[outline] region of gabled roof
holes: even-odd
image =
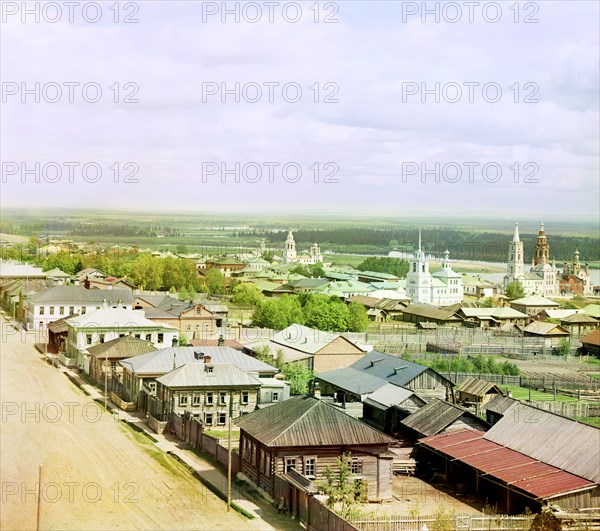
[[[487,426],[487,423],[460,406],[438,399],[434,399],[401,421],[401,424],[411,429],[424,436],[431,436],[440,433],[463,415],[475,420],[483,426]]]
[[[0,260],[0,278],[9,278],[13,277],[26,278],[46,278],[47,273],[42,271],[42,268],[33,266],[27,263],[17,263],[8,261]]]
[[[565,318],[561,320],[561,324],[565,323],[568,324],[596,324],[600,326],[600,321],[594,317],[590,315],[583,313],[577,313]]]
[[[160,330],[165,329],[178,330],[171,325],[159,323],[150,320],[145,317],[143,310],[131,310],[120,308],[100,308],[102,309],[71,317],[67,322],[68,326],[76,328],[116,328],[125,330],[131,328],[138,328]]]
[[[227,363],[235,365],[244,371],[271,374],[277,373],[278,369],[261,361],[229,347],[218,347],[205,346],[201,347],[173,347],[161,349],[157,351],[127,359],[119,362],[138,376],[158,374],[164,374],[173,370],[173,363],[177,367],[190,363],[203,360],[202,355],[207,355],[211,357],[213,363]],[[199,359],[194,353],[198,353]]]
[[[523,329],[526,333],[544,336],[556,336],[558,335],[567,337],[570,333],[561,326],[554,323],[550,323],[541,321],[534,321],[527,326]]]
[[[594,316],[592,317],[600,318],[600,304],[596,303],[592,303],[582,308],[582,309],[585,313]]]
[[[54,268],[45,272],[48,278],[70,278],[71,276],[70,274],[66,273],[58,268]]]
[[[501,395],[502,392],[498,385],[487,381],[472,377],[469,377],[465,380],[464,380],[460,386],[459,391],[462,392],[474,395],[478,397],[482,397],[491,391],[497,393]]]
[[[459,318],[454,311],[449,311],[444,309],[440,309],[435,306],[424,304],[412,304],[404,309],[403,312],[406,315],[412,315],[439,320],[459,320]]]
[[[234,421],[241,429],[262,443],[270,447],[309,446],[346,446],[385,445],[395,442],[393,439],[346,414],[336,407],[311,396],[304,395],[295,397],[262,410],[258,410],[239,418]]]
[[[581,338],[580,337],[580,342],[588,345],[599,346],[600,346],[600,330],[597,329],[592,331],[586,335]]]
[[[158,378],[157,381],[166,387],[171,388],[210,387],[259,387],[261,382],[233,364],[209,364],[212,368],[212,372],[207,371],[207,365],[202,362],[193,362],[181,366]]]
[[[105,300],[110,304],[120,303],[126,305],[131,305],[134,299],[131,290],[127,289],[95,290],[89,290],[82,286],[55,286],[44,291],[32,297],[31,299],[33,303],[57,304],[80,303],[101,303]]]
[[[498,414],[503,415],[505,411],[518,401],[510,397],[506,397],[501,395],[496,395],[489,400],[485,405],[486,411],[490,411]]]
[[[271,341],[278,344],[309,354],[315,354],[340,336],[339,333],[326,332],[301,325],[293,324],[274,335]]]
[[[317,379],[331,384],[336,387],[361,396],[372,393],[388,383],[404,387],[421,374],[429,370],[435,372],[428,367],[407,361],[399,357],[377,351],[371,351],[349,367],[325,372],[318,374]],[[447,385],[453,385],[448,379]],[[441,374],[442,379],[447,380]]]
[[[464,307],[459,310],[468,318],[485,318],[492,317],[498,319],[519,319],[528,318],[527,315],[519,311],[509,307],[476,308],[470,308]]]
[[[600,483],[600,429],[525,404],[521,402],[516,402],[504,412],[503,416],[482,438],[497,443],[594,482]]]
[[[143,340],[131,335],[126,335],[107,342],[90,347],[87,350],[90,356],[101,358],[119,358],[124,359],[157,350],[151,342]]]
[[[424,405],[425,401],[420,398],[411,390],[391,384],[387,384],[369,395],[364,401],[365,404],[371,405],[380,409],[387,409],[391,407],[400,405],[407,400],[412,397]]]
[[[556,302],[538,295],[529,296],[511,301],[510,305],[514,304],[528,306],[538,306],[557,307],[561,306]]]

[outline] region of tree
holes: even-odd
[[[189,344],[190,344],[186,335],[184,334],[180,334],[178,340],[178,346],[189,346]]]
[[[357,501],[357,494],[356,483],[352,478],[351,464],[352,460],[350,452],[346,452],[337,458],[335,470],[331,465],[327,465],[324,471],[324,480],[318,483],[318,488],[327,496],[326,505],[340,514],[343,518],[347,518],[352,514],[353,508]],[[339,510],[335,508],[339,506]]]
[[[309,393],[308,392],[314,378],[314,373],[309,369],[307,365],[302,362],[293,362],[285,365],[283,371],[285,378],[290,384],[290,393],[293,395]]]
[[[205,275],[206,286],[208,294],[211,295],[220,294],[224,292],[225,288],[225,278],[221,271],[215,268],[211,268]]]
[[[256,285],[249,283],[240,283],[233,289],[232,298],[232,302],[237,304],[257,307],[265,297],[261,292]]]
[[[516,280],[509,283],[505,288],[505,295],[510,299],[516,299],[521,298],[525,296],[525,292],[523,287],[519,281]]]
[[[188,249],[186,245],[180,244],[178,245],[177,246],[177,254],[186,254],[188,253]]]
[[[274,257],[274,253],[271,251],[265,251],[261,254],[261,258],[266,261],[271,263],[273,261]]]
[[[186,288],[184,287],[180,289],[178,293],[178,299],[183,301],[185,300],[189,300],[189,294]]]
[[[404,278],[408,272],[409,264],[407,260],[388,257],[367,257],[362,263],[357,266],[357,269],[361,271],[371,271],[391,274],[400,278]]]
[[[352,332],[362,332],[366,331],[369,323],[369,321],[366,309],[364,306],[356,302],[351,302],[348,306],[349,317],[348,318],[348,330]]]
[[[297,297],[293,297],[285,294],[283,297],[275,299],[271,298],[264,298],[255,309],[252,318],[252,326],[281,330],[293,324],[304,324],[304,317],[303,312]]]
[[[554,348],[556,354],[559,355],[565,356],[569,355],[569,354],[571,350],[571,346],[570,342],[568,338],[562,338],[558,343],[557,347]]]
[[[276,351],[275,365],[279,370],[283,371],[285,364],[285,354],[283,350],[284,349],[278,348]]]
[[[481,303],[481,307],[486,308],[492,308],[493,306],[494,301],[492,297],[486,297],[488,298],[484,298]]]

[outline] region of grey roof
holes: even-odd
[[[504,416],[484,435],[484,439],[494,442],[594,482],[600,483],[600,429],[516,401],[505,412]]]
[[[288,285],[294,288],[308,288],[308,289],[320,286],[329,282],[329,280],[324,278],[302,278],[302,279],[290,281]]]
[[[131,335],[126,335],[107,342],[90,347],[87,350],[90,356],[102,358],[127,358],[136,356],[157,350],[151,342],[143,340]]]
[[[341,335],[337,333],[327,332],[296,324],[293,324],[274,335],[271,341],[308,354],[314,354],[329,344]]]
[[[112,308],[108,307],[72,317],[67,323],[68,327],[79,328],[109,329],[118,328],[123,330],[132,329],[155,330],[168,332],[177,330],[174,326],[153,321],[146,318],[142,310],[135,310],[119,308]]]
[[[372,393],[386,384],[391,383],[403,387],[410,383],[415,378],[427,370],[432,370],[425,366],[404,360],[400,357],[373,350],[349,367],[325,372],[318,374],[317,379],[329,383],[337,387],[359,395]]]
[[[465,409],[457,405],[438,399],[434,399],[401,421],[401,424],[417,432],[422,435],[427,436],[438,434],[462,416],[465,415],[478,420],[484,428],[488,424]]]
[[[212,368],[212,372],[207,371],[207,364],[199,362],[185,364],[156,379],[165,387],[172,388],[213,387],[260,387],[261,383],[258,379],[251,376],[241,369],[231,364],[209,364]]]
[[[232,348],[223,346],[207,346],[203,347],[171,347],[162,349],[146,354],[127,359],[119,363],[128,368],[138,375],[164,374],[173,370],[174,359],[176,367],[202,360],[196,360],[195,352],[210,356],[213,363],[230,363],[247,372],[254,372],[270,374],[278,373],[278,369]]]
[[[101,303],[105,300],[112,304],[120,302],[126,305],[131,305],[134,300],[131,290],[127,289],[95,290],[91,290],[81,286],[55,286],[44,291],[36,295],[31,298],[32,302],[37,303],[53,303],[57,304],[61,303],[65,304],[72,303]]]
[[[234,421],[240,428],[265,445],[275,447],[304,446],[342,446],[388,444],[395,442],[395,440],[348,415],[336,407],[311,396],[304,395],[292,398],[265,409],[255,411],[239,418]]]
[[[421,399],[411,390],[391,384],[387,384],[370,394],[363,403],[371,405],[380,409],[387,409],[401,404],[413,395],[424,405],[425,401]]]
[[[537,335],[550,336],[554,336],[558,335],[563,336],[569,336],[569,332],[561,326],[554,323],[548,322],[538,321],[534,321],[524,328],[524,332]]]
[[[459,318],[454,311],[449,311],[444,309],[440,309],[434,306],[425,304],[413,304],[403,309],[403,314],[412,315],[439,320],[459,320]]]
[[[577,313],[562,319],[561,324],[576,324],[580,323],[585,324],[587,323],[592,324],[596,324],[600,325],[600,322],[594,317],[590,315],[583,313]]]
[[[489,400],[485,405],[485,409],[498,414],[503,415],[505,411],[518,401],[512,398],[499,395],[496,395]]]
[[[526,297],[510,301],[511,306],[513,304],[527,306],[531,306],[535,307],[539,306],[556,307],[561,306],[556,302],[538,295],[531,295]]]

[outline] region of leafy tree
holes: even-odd
[[[179,335],[178,342],[178,346],[189,346],[189,344],[190,344],[186,335],[182,333],[182,334]]]
[[[225,288],[225,278],[221,271],[215,268],[212,268],[206,273],[205,278],[206,286],[208,294],[211,295],[220,294],[224,292]]]
[[[349,309],[342,303],[336,303],[330,299],[328,300],[324,297],[314,299],[312,303],[304,307],[306,321],[305,324],[310,327],[325,331],[329,331],[342,332],[348,330]]]
[[[304,324],[304,319],[303,312],[297,297],[293,297],[285,294],[283,297],[275,299],[273,298],[266,298],[260,302],[253,313],[252,322],[252,326],[281,330],[293,324]]]
[[[356,302],[351,302],[348,306],[348,310],[349,314],[348,319],[348,330],[354,332],[362,332],[366,331],[369,323],[369,321],[366,308],[362,305]]]
[[[240,283],[233,289],[231,301],[236,304],[251,306],[256,307],[265,298],[256,285],[249,283]]]
[[[268,345],[264,345],[256,348],[255,350],[257,359],[264,362],[264,363],[271,364],[273,363],[273,356],[270,349]]]
[[[508,298],[513,299],[517,299],[521,298],[525,296],[525,292],[523,287],[519,281],[516,280],[511,282],[506,286],[505,290],[505,294]]]
[[[187,300],[189,300],[189,294],[186,288],[184,287],[180,289],[178,293],[178,299],[182,301]]]
[[[409,264],[407,260],[388,257],[367,257],[362,263],[357,266],[357,269],[361,271],[371,271],[391,274],[401,278],[405,278],[409,268]]]
[[[554,348],[556,354],[559,355],[565,356],[569,355],[569,354],[571,350],[571,346],[570,342],[568,338],[562,338],[558,343],[557,347]]]
[[[290,392],[292,395],[307,394],[314,378],[314,373],[309,369],[307,365],[301,362],[292,362],[284,365],[283,371],[285,378],[290,384]]]
[[[494,300],[492,297],[488,297],[484,299],[483,299],[481,303],[481,307],[486,308],[492,308],[494,305]]]
[[[285,354],[283,350],[284,349],[278,348],[276,351],[275,365],[278,369],[282,371],[284,369],[285,363]]]
[[[179,244],[178,246],[177,244],[177,254],[186,254],[188,253],[188,249],[186,245]]]
[[[265,251],[261,254],[261,258],[266,261],[268,262],[272,262],[274,258],[274,253],[271,251]]]
[[[346,518],[351,515],[353,508],[357,501],[357,495],[356,482],[352,479],[351,464],[351,456],[350,452],[344,452],[337,460],[335,468],[328,464],[324,471],[324,479],[318,483],[318,488],[327,496],[326,505],[337,512],[341,517]]]

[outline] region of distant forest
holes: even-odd
[[[422,245],[424,252],[441,258],[447,247],[452,259],[505,262],[508,254],[508,246],[513,234],[490,232],[478,232],[449,228],[427,228],[422,235]],[[345,252],[344,247],[353,246],[363,246],[382,251],[394,250],[411,253],[415,248],[418,238],[418,230],[401,228],[385,229],[353,228],[341,228],[335,229],[294,231],[294,239],[299,246],[304,248],[315,242],[319,243],[322,250],[336,250],[338,246],[340,252]],[[581,262],[600,260],[600,248],[597,238],[554,235],[547,233],[551,259],[555,258],[557,262],[572,261],[576,248],[580,253]],[[288,232],[262,232],[244,231],[245,235],[262,236],[273,245],[284,243]],[[520,235],[524,245],[526,262],[531,262],[538,233]]]

